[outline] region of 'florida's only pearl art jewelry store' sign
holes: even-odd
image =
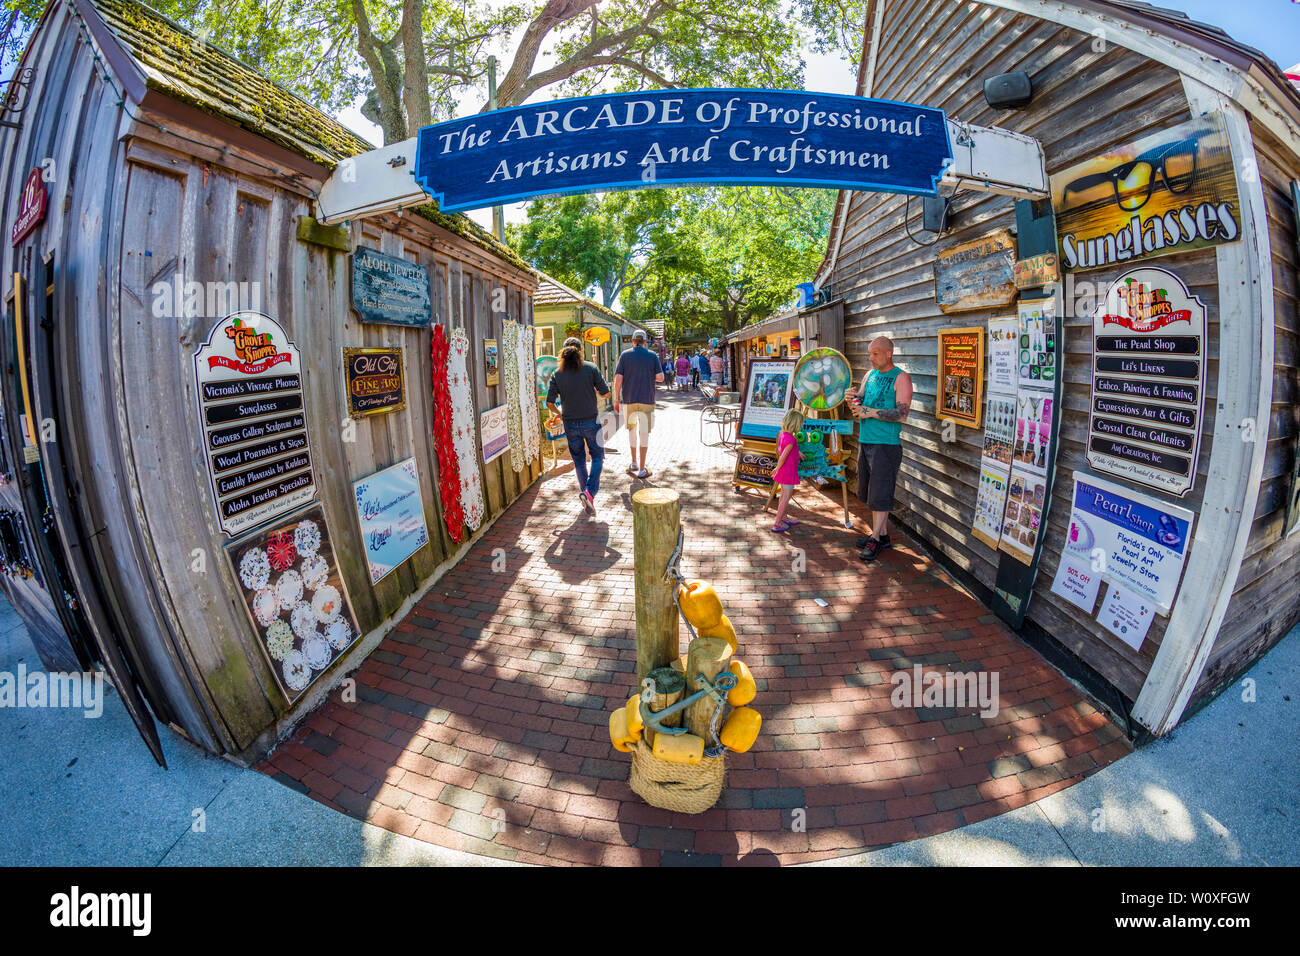
[[[221,529],[232,538],[312,500],[316,495],[304,408],[299,354],[277,321],[257,312],[239,312],[219,321],[194,356],[201,428],[210,479]]]

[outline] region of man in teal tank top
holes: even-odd
[[[871,367],[860,388],[849,392],[854,417],[860,419],[857,472],[859,497],[872,511],[872,526],[867,537],[858,540],[862,561],[874,561],[880,551],[891,546],[887,519],[894,506],[895,487],[902,458],[901,435],[902,421],[906,419],[913,396],[913,387],[909,375],[893,364],[893,342],[881,335],[868,346]]]

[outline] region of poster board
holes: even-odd
[[[487,387],[494,387],[499,385],[499,354],[497,340],[493,339],[484,339],[485,383]]]
[[[1186,496],[1194,487],[1204,408],[1205,374],[1206,308],[1174,272],[1161,268],[1143,267],[1124,273],[1113,282],[1092,321],[1093,369],[1089,438],[1086,457],[1089,467],[1176,497]]]
[[[1014,394],[990,392],[987,399],[984,442],[981,454],[979,483],[972,532],[975,538],[991,548],[997,549],[1001,538],[1003,517],[1005,509],[1014,442],[1016,419],[1016,402]]]
[[[372,586],[380,581],[427,544],[429,540],[415,459],[412,457],[353,483],[354,498]]]
[[[316,494],[302,387],[302,368],[299,352],[277,321],[261,312],[239,311],[219,320],[194,354],[198,412],[212,494],[221,531],[233,538],[309,502]]]
[[[509,449],[508,432],[507,405],[503,404],[480,412],[480,433],[483,461],[485,465],[493,461]]]
[[[741,418],[737,436],[741,440],[775,441],[779,434],[781,421],[793,405],[793,374],[796,363],[794,359],[751,359],[748,366],[745,389],[742,399]]]
[[[976,428],[980,426],[983,393],[985,330],[981,327],[941,329],[938,334],[938,375],[939,397],[936,413],[938,419]]]
[[[355,419],[405,409],[406,403],[402,348],[342,347],[345,391],[349,418]]]
[[[361,636],[338,568],[322,507],[317,504],[283,521],[226,546],[227,557],[239,583],[241,595],[274,678],[287,699],[292,702]]]

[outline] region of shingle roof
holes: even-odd
[[[331,170],[340,160],[373,149],[372,145],[345,126],[212,43],[202,41],[191,31],[137,0],[87,0],[144,75],[149,88],[213,116],[217,116]],[[534,271],[521,257],[463,214],[442,214],[434,203],[408,210],[452,232],[497,257],[525,271]]]
[[[619,313],[596,302],[539,270],[534,270],[540,283],[534,297],[534,306],[563,305],[573,304],[583,306],[605,314],[619,321],[623,321],[635,325]]]

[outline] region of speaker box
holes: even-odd
[[[989,106],[994,109],[1021,109],[1028,105],[1032,98],[1032,86],[1028,72],[1018,71],[986,78],[984,85],[984,96]]]

